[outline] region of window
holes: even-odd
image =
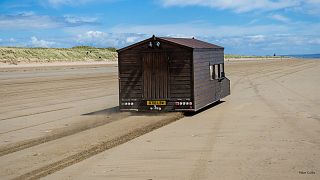
[[[225,77],[224,70],[224,64],[214,64],[216,65],[211,65],[209,66],[210,72],[210,80],[219,79],[221,79]]]

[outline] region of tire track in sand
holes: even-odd
[[[38,179],[46,176],[62,169],[91,157],[104,151],[122,144],[140,136],[147,133],[166,125],[173,122],[178,120],[184,116],[180,113],[178,113],[171,117],[167,117],[167,118],[157,122],[153,124],[148,125],[144,127],[136,129],[124,135],[115,138],[109,141],[101,142],[94,146],[89,148],[56,162],[49,164],[37,169],[24,174],[18,177],[14,178],[14,180],[27,180]]]
[[[285,107],[278,104],[275,107],[275,103],[272,101],[263,96],[260,92],[258,86],[258,84],[255,84],[252,80],[248,78],[248,80],[252,87],[254,92],[259,99],[260,99],[262,103],[264,103],[267,107],[269,109],[277,116],[292,128],[296,130],[294,131],[297,132],[303,136],[307,138],[308,137],[313,137],[313,136],[309,131],[304,129],[300,127],[294,122],[297,121],[297,117],[293,116],[289,116],[284,114],[283,112],[288,112],[288,111]],[[320,147],[320,146],[319,142],[313,141],[309,141],[311,142],[318,147]]]
[[[117,112],[116,107],[108,109],[111,111],[115,111],[114,112],[110,112],[110,114],[106,114],[110,117],[106,120],[104,119],[93,121],[94,122],[91,121],[87,123],[82,123],[75,126],[73,126],[67,127],[62,130],[58,130],[54,133],[44,136],[37,138],[27,140],[20,142],[15,143],[0,147],[0,157],[5,155],[25,149],[34,146],[51,141],[64,137],[72,135],[80,132],[83,131],[107,124],[112,122],[126,117],[130,115],[127,113],[121,113]]]
[[[215,124],[214,128],[210,132],[206,143],[200,156],[196,162],[195,167],[192,172],[191,175],[190,179],[194,180],[199,179],[205,179],[207,169],[208,165],[208,160],[211,155],[212,152],[216,142],[216,136],[223,122],[222,120],[224,115],[220,112],[216,118],[218,120],[214,122]],[[244,74],[239,77],[231,86],[231,92],[236,89],[237,85],[244,81],[249,83],[253,88],[255,93],[267,107],[272,108],[272,112],[276,110],[269,104],[265,98],[261,96],[257,88],[257,85],[253,83],[253,82],[248,78],[254,75],[259,75],[261,78],[270,73],[275,74],[277,74],[276,71],[280,71],[277,66],[272,65],[268,65],[268,70],[260,70],[252,72],[252,71],[247,72],[243,71],[238,72],[234,73],[235,77],[235,74],[244,73]],[[305,63],[300,63],[302,64],[295,65],[288,70],[290,70],[294,69],[295,70],[300,68],[298,67],[305,65]],[[228,101],[225,105],[226,106],[228,105]],[[257,79],[259,78],[255,78],[253,79]],[[277,111],[276,114],[278,114]],[[305,67],[308,68],[310,67]]]

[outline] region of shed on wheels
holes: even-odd
[[[229,79],[225,77],[224,66],[224,48],[219,46],[195,39],[179,38],[157,37],[154,36],[150,38],[118,50],[119,96],[120,110],[147,111],[196,111],[213,103],[225,97],[230,94],[230,83]]]

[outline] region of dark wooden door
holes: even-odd
[[[143,70],[143,91],[144,99],[167,99],[168,97],[168,66],[166,54],[163,52],[147,52],[145,53],[144,53],[142,58]]]

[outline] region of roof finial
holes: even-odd
[[[156,39],[155,35],[152,36],[153,40],[157,40]]]
[[[195,39],[195,37],[192,37],[192,39]]]

